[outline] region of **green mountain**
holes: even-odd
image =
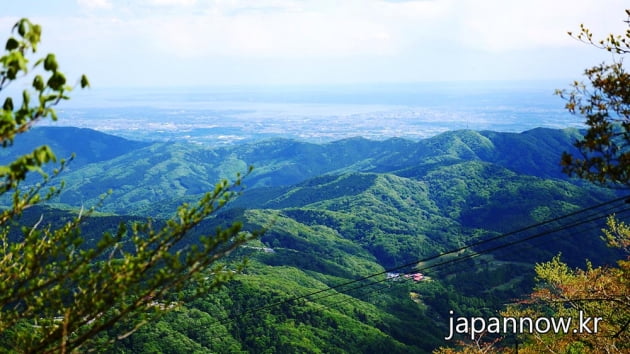
[[[563,151],[577,152],[571,143],[580,135],[579,131],[572,129],[556,130],[544,128],[538,128],[521,133],[509,133],[486,131],[479,132],[473,131],[450,131],[428,139],[422,140],[405,152],[379,161],[373,171],[396,171],[398,175],[413,176],[419,176],[436,166],[462,161],[479,160],[499,165],[521,174],[531,175],[540,177],[566,179],[559,166],[560,156]]]
[[[451,132],[417,142],[400,139],[373,141],[360,138],[348,139],[321,145],[287,140],[273,140],[250,144],[218,148],[187,144],[182,142],[158,143],[147,146],[126,143],[117,145],[110,159],[101,158],[102,154],[86,154],[85,159],[93,162],[88,165],[81,163],[64,175],[67,187],[59,202],[76,206],[95,204],[100,195],[110,189],[114,190],[104,210],[114,212],[161,216],[187,197],[211,189],[216,181],[223,178],[231,179],[251,165],[256,169],[244,180],[253,199],[258,194],[263,201],[269,199],[267,193],[283,193],[287,187],[322,175],[355,172],[391,173],[403,177],[419,179],[438,168],[466,161],[482,161],[504,167],[518,173],[547,178],[562,178],[557,161],[561,152],[572,149],[571,142],[578,132],[571,130],[538,129],[520,134],[463,131]],[[90,132],[100,134],[100,138],[90,137],[91,144],[109,147],[111,136]],[[156,203],[163,206],[162,210],[151,209]],[[83,144],[75,150],[90,149]]]
[[[598,236],[602,223],[591,222],[577,228],[562,229],[568,221],[545,225],[485,244],[481,241],[614,198],[616,193],[566,178],[560,173],[559,158],[562,151],[574,151],[571,144],[579,131],[538,129],[519,134],[490,132],[454,131],[416,142],[400,139],[373,141],[357,138],[322,144],[275,140],[217,148],[175,142],[150,144],[136,143],[92,131],[39,128],[37,144],[46,143],[87,157],[63,175],[66,188],[55,203],[67,209],[33,209],[24,215],[23,223],[30,226],[42,213],[60,220],[69,215],[68,207],[95,204],[101,194],[113,189],[102,210],[113,215],[95,216],[82,228],[87,241],[120,221],[147,217],[160,218],[170,215],[177,205],[213,188],[219,178],[232,178],[252,164],[255,170],[245,178],[246,191],[223,212],[206,222],[185,241],[194,244],[197,233],[239,219],[248,230],[272,225],[261,238],[240,249],[233,257],[249,257],[253,265],[225,289],[179,308],[161,320],[116,344],[115,351],[126,352],[241,352],[364,352],[388,350],[395,353],[426,352],[445,343],[449,310],[463,315],[492,316],[501,306],[531,290],[533,264],[562,253],[566,262],[581,266],[586,257],[598,265],[617,259],[618,253],[605,247]],[[418,282],[401,277],[386,281],[385,270],[405,265],[393,272],[424,273],[428,278]],[[525,237],[546,232],[550,235],[509,245]],[[435,256],[458,248],[462,250],[443,258]],[[476,248],[461,247],[478,241]],[[453,258],[462,262],[440,264]]]
[[[27,133],[16,136],[14,143],[10,148],[0,149],[0,164],[5,164],[11,161],[17,156],[29,153],[36,147],[42,145],[47,145],[51,147],[58,159],[68,159],[74,154],[76,155],[69,168],[75,169],[89,164],[108,160],[148,145],[148,143],[129,140],[89,129],[69,127],[36,127]]]

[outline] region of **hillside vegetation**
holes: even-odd
[[[561,175],[558,163],[562,151],[573,151],[571,143],[580,133],[575,130],[536,129],[519,134],[490,132],[454,131],[416,142],[400,139],[377,141],[355,138],[320,145],[288,140],[276,140],[217,148],[176,142],[147,144],[129,141],[89,130],[34,128],[33,141],[16,142],[20,148],[8,150],[15,154],[33,144],[49,143],[60,156],[74,150],[78,157],[63,175],[67,187],[51,207],[58,217],[72,213],[72,208],[94,204],[109,188],[113,191],[100,211],[109,215],[96,216],[82,228],[87,238],[122,221],[151,217],[158,222],[178,205],[212,188],[219,178],[232,178],[252,165],[255,169],[244,181],[248,189],[225,212],[202,225],[207,229],[239,219],[251,230],[273,223],[263,237],[240,249],[233,257],[248,256],[252,261],[245,274],[221,291],[180,306],[157,323],[116,344],[117,350],[133,352],[217,351],[272,352],[277,351],[332,352],[426,352],[445,343],[449,310],[472,315],[493,315],[497,309],[531,290],[533,263],[548,260],[560,252],[570,264],[581,264],[586,257],[596,264],[608,264],[619,255],[600,242],[597,222],[493,251],[456,263],[424,269],[432,262],[418,262],[451,250],[615,198],[614,192],[589,186]],[[403,278],[387,282],[383,273],[344,287],[339,285],[404,265],[397,273],[423,272],[427,279],[417,282]],[[52,211],[35,209],[23,216],[23,224],[35,223],[39,214]],[[452,254],[450,258],[482,250],[476,247]],[[514,240],[502,239],[489,244],[495,246]]]

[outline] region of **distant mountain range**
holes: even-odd
[[[489,132],[455,131],[417,142],[400,139],[372,141],[361,138],[346,139],[322,145],[279,139],[249,144],[217,148],[188,144],[184,142],[154,143],[136,142],[86,129],[41,127],[18,138],[13,148],[0,151],[0,162],[6,162],[13,156],[29,151],[36,145],[45,143],[51,146],[59,158],[77,154],[64,177],[68,187],[60,201],[71,204],[89,203],[110,187],[114,190],[107,210],[130,212],[145,209],[135,204],[133,200],[158,201],[164,199],[170,200],[201,193],[209,189],[221,178],[233,179],[237,172],[245,172],[250,164],[255,170],[245,181],[250,189],[261,187],[285,187],[325,174],[340,174],[351,172],[391,173],[398,176],[419,179],[434,169],[467,161],[481,161],[508,169],[516,173],[545,178],[567,179],[559,169],[559,156],[562,151],[573,151],[571,143],[580,133],[576,130],[537,129],[519,134]],[[118,208],[118,199],[125,204]]]

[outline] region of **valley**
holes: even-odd
[[[360,352],[380,348],[393,352],[425,352],[447,344],[449,310],[467,316],[492,314],[531,291],[534,263],[546,261],[559,253],[572,266],[583,266],[585,258],[597,265],[613,262],[620,254],[599,240],[606,214],[616,211],[622,220],[628,216],[626,207],[617,193],[568,178],[559,172],[559,153],[569,149],[580,131],[539,128],[519,133],[459,130],[416,141],[397,138],[382,140],[351,138],[319,144],[282,138],[218,147],[178,142],[136,142],[85,129],[41,126],[17,140],[11,149],[3,150],[2,163],[35,146],[46,142],[61,156],[78,153],[62,175],[64,190],[46,209],[31,209],[21,219],[28,226],[45,214],[45,221],[62,220],[79,208],[96,205],[103,194],[112,191],[96,214],[82,226],[86,242],[103,231],[115,229],[118,222],[152,218],[157,223],[171,216],[179,204],[196,200],[222,178],[232,179],[251,165],[255,169],[244,178],[245,189],[239,197],[189,235],[184,243],[193,245],[198,235],[238,219],[247,230],[268,229],[261,238],[238,250],[229,259],[250,258],[245,272],[220,292],[209,294],[177,308],[158,322],[115,344],[115,350],[124,352],[167,351],[182,347],[200,351],[239,351],[254,352],[296,350],[330,352],[337,350]],[[386,273],[423,274],[424,281],[388,280]],[[582,209],[602,204],[588,212]],[[571,213],[568,217],[544,223]]]

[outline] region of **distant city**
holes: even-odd
[[[426,138],[450,130],[468,129],[519,132],[538,127],[560,128],[581,126],[579,117],[572,116],[564,108],[564,101],[553,93],[555,88],[564,88],[563,83],[537,82],[497,82],[493,83],[453,83],[386,85],[305,88],[301,87],[182,89],[139,89],[133,90],[93,89],[82,92],[74,91],[73,99],[60,105],[60,121],[44,123],[50,125],[85,127],[136,140],[183,140],[198,144],[225,145],[275,138],[295,139],[320,143],[358,136],[376,140],[398,137],[415,140]]]

